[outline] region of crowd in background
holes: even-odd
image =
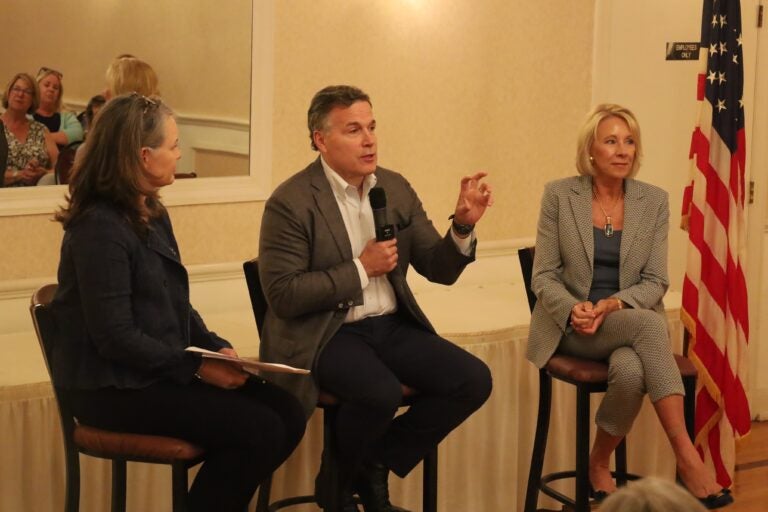
[[[159,96],[158,78],[149,64],[130,54],[118,55],[106,71],[106,89],[91,98],[83,111],[78,113],[64,107],[63,73],[53,68],[41,67],[34,77],[26,72],[16,73],[8,82],[2,94],[2,106],[4,111],[0,117],[0,166],[4,172],[0,187],[18,187],[67,183],[69,171],[72,167],[77,149],[85,140],[99,110],[111,97],[130,92],[137,92],[146,96]]]

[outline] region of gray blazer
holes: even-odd
[[[263,360],[312,369],[319,354],[325,344],[341,326],[349,307],[363,304],[362,289],[346,228],[331,188],[319,159],[280,185],[266,203],[260,235],[259,258],[260,278],[269,307],[264,324],[259,352]],[[406,281],[409,264],[431,281],[446,284],[454,283],[467,264],[474,260],[474,246],[470,258],[461,254],[448,234],[442,238],[428,218],[414,190],[400,174],[381,168],[376,168],[377,185],[385,190],[388,201],[388,220],[397,228],[398,265],[388,276],[396,294],[399,310],[407,314],[430,332],[434,329],[418,305]],[[315,408],[318,390],[313,378],[285,374],[270,374],[270,380],[284,387],[299,397],[308,416]]]
[[[558,180],[547,184],[543,195],[537,235],[532,281],[532,290],[538,299],[532,315],[526,357],[540,368],[544,366],[556,350],[561,339],[569,327],[568,321],[571,309],[576,303],[586,300],[592,283],[594,263],[594,237],[592,219],[592,178],[587,175]],[[663,297],[668,287],[667,262],[667,246],[669,210],[667,193],[658,187],[628,178],[625,182],[624,222],[620,252],[620,291],[614,295],[633,308],[651,309],[663,314]]]

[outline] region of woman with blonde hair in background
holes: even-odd
[[[62,110],[63,96],[63,73],[47,67],[41,67],[37,74],[36,79],[40,93],[40,103],[33,116],[35,120],[45,125],[50,132],[52,138],[60,149],[83,140],[84,130],[74,112]]]
[[[153,96],[161,96],[159,88],[159,79],[153,68],[146,62],[130,54],[122,54],[115,58],[106,71],[106,78],[107,88],[104,95],[107,100],[118,95],[134,92],[148,97]]]
[[[134,93],[147,97],[160,97],[159,80],[155,71],[148,63],[130,54],[121,54],[114,59],[107,69],[106,74],[106,88],[102,95],[108,101],[113,98],[120,95]],[[74,161],[76,166],[79,166],[83,151],[81,146],[76,153]]]

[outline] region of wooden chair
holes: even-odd
[[[540,395],[536,431],[533,448],[524,511],[533,512],[537,510],[538,494],[542,492],[578,512],[586,512],[590,510],[589,496],[590,486],[588,471],[590,431],[590,394],[607,391],[608,365],[603,362],[556,354],[550,358],[545,367],[539,370]],[[542,475],[550,419],[552,386],[553,378],[575,386],[577,395],[576,414],[576,469]],[[685,389],[685,418],[687,431],[692,440],[694,435],[695,393],[697,371],[689,359],[676,354],[675,359],[680,370]],[[518,253],[530,310],[535,306],[536,298],[531,289],[532,272],[535,247],[520,248]],[[612,474],[619,485],[640,477],[627,472],[626,453],[626,441],[622,440],[615,452],[616,469]],[[575,478],[575,498],[568,497],[548,485],[556,480]]]
[[[79,511],[80,485],[79,453],[112,461],[112,487],[111,512],[124,512],[126,505],[126,462],[139,462],[170,465],[172,469],[172,512],[183,512],[187,511],[188,476],[186,471],[204,460],[204,449],[182,440],[168,437],[135,434],[109,431],[91,427],[78,422],[72,412],[66,391],[58,386],[49,361],[57,339],[57,328],[50,306],[57,288],[54,283],[39,288],[32,296],[30,310],[37,335],[48,371],[51,378],[55,397],[58,407],[64,442],[66,467],[66,483],[65,512],[75,512]]]
[[[78,142],[65,147],[60,150],[54,169],[55,181],[56,184],[67,184],[69,183],[71,171],[74,164],[77,150],[77,149],[82,143]]]
[[[325,512],[341,511],[341,495],[342,491],[338,468],[333,430],[339,400],[331,394],[320,390],[317,407],[323,410],[323,466],[328,469],[333,492],[327,493],[329,497]],[[258,259],[245,261],[243,268],[259,335],[261,336],[265,317],[268,307],[259,278]],[[437,512],[437,446],[428,453],[423,462],[423,512]],[[294,496],[270,503],[271,476],[261,484],[257,502],[256,512],[273,512],[291,506],[306,503],[317,503],[315,495]],[[403,406],[408,406],[418,399],[418,391],[403,385]]]

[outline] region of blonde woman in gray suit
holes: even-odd
[[[548,183],[544,192],[538,226],[532,286],[538,300],[532,315],[527,357],[539,367],[543,367],[555,352],[597,360],[606,360],[609,365],[609,385],[596,417],[597,435],[590,455],[589,477],[598,499],[617,490],[609,469],[610,456],[630,428],[641,407],[644,394],[648,393],[675,453],[679,473],[686,487],[710,509],[733,502],[729,492],[719,487],[712,473],[706,468],[686,433],[683,411],[684,388],[670,346],[662,299],[668,287],[667,265],[668,201],[666,192],[655,186],[635,180],[641,161],[640,130],[634,114],[619,105],[604,104],[594,108],[579,133],[576,164],[580,175]]]

